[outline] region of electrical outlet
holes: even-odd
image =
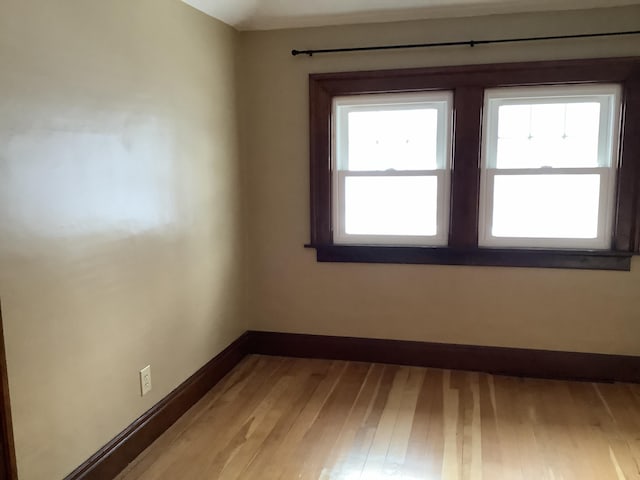
[[[151,369],[150,364],[140,371],[140,381],[141,395],[143,396],[147,394],[152,389],[151,376]]]

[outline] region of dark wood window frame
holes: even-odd
[[[596,269],[630,270],[631,256],[640,253],[640,57],[534,62],[319,74],[310,74],[310,202],[311,240],[307,247],[316,249],[318,262],[406,263]],[[479,204],[482,113],[485,89],[494,87],[576,84],[619,83],[623,89],[614,230],[611,250],[589,250],[494,248],[478,248],[478,214]],[[342,245],[333,243],[332,220],[332,180],[331,155],[332,103],[334,97],[359,94],[412,92],[449,89],[454,92],[453,156],[451,178],[449,242],[448,247],[408,246]]]

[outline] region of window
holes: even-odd
[[[336,97],[333,104],[334,126],[334,140],[332,174],[334,210],[333,221],[334,242],[339,243],[446,245],[448,234],[448,205],[450,154],[449,127],[451,120],[451,92],[438,93],[378,94],[353,97]]]
[[[619,85],[571,86],[490,89],[485,91],[483,152],[481,182],[479,246],[575,248],[607,249],[611,248],[613,207],[616,175],[617,120],[619,116]]]
[[[629,270],[631,255],[640,252],[640,169],[640,58],[622,58],[324,74],[310,75],[310,117],[311,247],[316,249],[318,261],[421,263],[611,269]]]

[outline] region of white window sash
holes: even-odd
[[[333,212],[334,224],[333,239],[334,243],[345,244],[407,245],[445,246],[448,242],[448,213],[449,184],[450,174],[449,170],[440,169],[438,170],[410,170],[406,171],[398,170],[376,171],[340,171],[334,172],[333,193]],[[437,177],[437,234],[432,236],[346,234],[345,223],[346,219],[345,212],[345,193],[346,177],[406,177],[408,176],[423,177]]]
[[[580,249],[607,249],[611,248],[613,219],[613,208],[615,188],[615,168],[594,167],[596,168],[547,168],[525,169],[483,169],[481,185],[481,205],[479,223],[479,246],[483,247],[546,248]],[[515,237],[493,236],[491,232],[493,221],[494,180],[496,176],[549,175],[600,175],[600,190],[598,214],[598,229],[596,238],[555,238],[533,237]]]
[[[439,90],[422,92],[410,92],[394,94],[378,94],[337,97],[333,102],[332,155],[332,220],[333,242],[337,244],[354,244],[443,246],[448,244],[451,149],[451,140],[453,92]],[[348,113],[354,111],[402,110],[430,108],[438,111],[437,153],[437,168],[429,170],[390,170],[368,171],[348,170],[348,121]],[[437,234],[432,236],[386,235],[373,235],[347,234],[345,230],[345,186],[347,177],[402,177],[405,176],[437,177]],[[339,143],[338,136],[343,140]]]
[[[599,84],[594,85],[558,86],[486,89],[485,94],[485,107],[484,124],[486,131],[483,141],[484,168],[495,168],[497,159],[495,155],[487,156],[488,152],[496,153],[498,138],[497,134],[498,122],[498,111],[500,106],[513,105],[533,105],[563,103],[600,103],[600,126],[598,146],[598,159],[600,168],[614,166],[616,140],[618,136],[618,125],[621,85],[613,84]]]
[[[383,110],[388,111],[398,111],[418,109],[433,109],[437,111],[438,121],[437,144],[437,168],[449,168],[450,160],[450,147],[447,142],[451,128],[452,93],[448,91],[433,91],[396,94],[380,94],[340,97],[334,98],[333,107],[334,129],[332,141],[333,147],[332,167],[334,171],[341,170],[349,170],[348,163],[348,115],[352,112],[362,112]],[[337,145],[337,135],[343,140]]]
[[[616,160],[621,88],[618,84],[590,84],[588,85],[570,85],[496,88],[485,90],[484,128],[480,193],[479,230],[478,244],[482,247],[547,248],[576,249],[611,249],[617,165]],[[496,237],[491,234],[493,221],[494,180],[496,175],[567,175],[596,174],[600,176],[600,187],[597,238],[593,239],[576,238]],[[598,166],[585,168],[546,168],[496,169],[497,149],[498,108],[503,105],[530,105],[554,103],[579,103],[581,102],[596,102],[600,104],[600,127],[598,135]]]

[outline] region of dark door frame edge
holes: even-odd
[[[6,357],[6,350],[4,338],[4,326],[2,314],[2,306],[0,301],[0,407],[0,453],[1,457],[0,476],[0,480],[18,480],[16,457],[12,423],[11,408]]]

